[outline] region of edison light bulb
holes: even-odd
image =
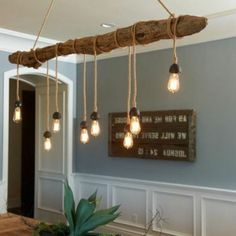
[[[139,117],[135,116],[133,116],[132,118],[131,116],[130,126],[130,130],[132,134],[137,135],[141,132],[141,127]]]
[[[13,120],[15,123],[20,123],[22,119],[21,111],[21,107],[16,107],[14,111]]]
[[[56,133],[60,131],[60,120],[59,119],[55,119],[54,121],[53,119],[53,132]]]
[[[99,116],[97,112],[95,111],[90,115],[91,121],[92,119],[91,130],[91,135],[95,137],[97,137],[100,133],[100,127],[99,123],[98,119],[99,121]]]
[[[95,137],[97,137],[100,133],[100,126],[98,120],[92,120],[91,129],[91,135]]]
[[[131,108],[131,109],[129,114],[131,119],[130,122],[130,132],[135,135],[138,135],[141,131],[140,119],[139,118],[140,114],[139,110],[135,107]]]
[[[131,132],[127,131],[125,134],[125,135],[124,139],[123,144],[126,149],[129,149],[133,147],[133,134],[132,136]]]
[[[168,90],[173,93],[174,93],[178,92],[180,87],[179,78],[179,74],[175,73],[171,73],[169,78],[168,85]]]
[[[89,142],[89,134],[87,128],[83,128],[82,130],[81,128],[80,139],[81,143],[86,144]]]
[[[22,111],[21,113],[22,102],[18,100],[15,102],[15,108],[13,117],[13,121],[16,123],[20,123],[22,119]]]
[[[56,133],[60,131],[60,125],[61,113],[57,112],[54,112],[53,115],[53,132]]]
[[[50,151],[52,147],[51,139],[51,135],[52,136],[50,131],[45,131],[43,137],[44,135],[44,147],[45,151]]]
[[[80,124],[81,131],[80,136],[80,142],[83,144],[87,144],[89,141],[89,135],[87,127],[87,123],[86,121],[82,121]]]
[[[178,64],[174,63],[175,64],[172,64],[169,70],[170,75],[169,77],[168,86],[168,90],[173,93],[175,93],[179,91],[180,85],[179,79],[179,75],[181,72],[181,70]]]
[[[50,151],[52,147],[51,140],[50,138],[45,138],[44,143],[44,148],[46,151]]]

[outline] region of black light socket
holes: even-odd
[[[21,101],[16,101],[15,104],[16,109],[18,107],[22,107],[22,105],[23,105]]]
[[[179,65],[175,63],[171,65],[169,71],[169,72],[173,74],[177,74],[181,73],[181,69]]]
[[[51,132],[49,131],[45,131],[43,136],[45,137],[43,138],[51,138],[52,136]]]
[[[130,117],[135,117],[133,116],[139,117],[140,116],[140,112],[136,107],[132,107],[134,108],[131,108],[129,115],[130,113]]]
[[[61,118],[62,117],[60,112],[54,112],[53,115],[53,119],[56,120],[60,120]]]
[[[93,120],[99,120],[100,116],[99,118],[98,112],[95,112],[95,111],[90,115],[90,119]]]
[[[87,122],[86,121],[82,121],[80,124],[80,128],[83,129],[87,129]]]

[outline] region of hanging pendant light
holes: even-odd
[[[43,137],[44,135],[44,147],[45,151],[50,151],[52,147],[51,139],[52,135],[50,131],[45,131]]]
[[[61,127],[60,122],[60,121],[62,117],[60,111],[59,113],[58,96],[58,91],[59,93],[58,88],[59,84],[58,77],[58,52],[57,54],[58,48],[58,44],[56,44],[55,51],[56,56],[55,65],[55,70],[56,76],[55,74],[56,83],[55,100],[56,112],[53,113],[53,127],[52,129],[54,133],[55,133],[59,132]]]
[[[47,70],[46,83],[47,81],[46,90],[46,125],[47,129],[44,133],[43,138],[44,136],[44,150],[46,151],[50,151],[52,147],[51,139],[52,135],[50,131],[50,113],[49,108],[50,110],[50,99],[49,95],[50,91],[50,86],[49,69],[49,63],[47,60]]]
[[[130,108],[131,90],[131,82],[132,78],[131,73],[132,68],[131,63],[131,49],[129,46],[128,63],[128,88],[127,105],[127,122],[124,129],[124,135],[123,146],[127,149],[129,149],[133,147],[133,136],[130,130]]]
[[[178,61],[176,49],[176,31],[178,20],[178,18],[174,18],[174,15],[173,15],[169,18],[168,23],[168,28],[167,33],[168,31],[169,36],[173,38],[173,64],[170,66],[169,71],[169,78],[167,87],[168,89],[171,93],[175,93],[179,91],[180,87],[180,76],[181,70],[179,64],[178,66]],[[172,34],[171,27],[171,23],[172,19],[175,19],[174,27],[174,31]]]
[[[19,61],[21,57],[21,54],[19,54],[17,62],[17,80],[16,97],[17,99],[15,103],[15,107],[13,117],[13,122],[17,124],[19,124],[22,120],[22,110],[21,112],[22,106],[22,102],[20,101],[19,82],[20,84],[19,78],[20,80],[19,71]]]
[[[134,25],[132,29],[133,41],[133,52],[132,56],[133,74],[133,83],[134,87],[132,107],[129,113],[130,115],[130,130],[132,134],[137,135],[141,132],[140,117],[140,113],[138,109],[137,108],[137,79],[136,60],[136,38],[135,34],[136,30],[136,25]]]
[[[97,61],[96,44],[96,38],[94,41],[94,108],[92,114],[90,116],[91,121],[92,119],[91,128],[91,135],[95,137],[99,136],[100,132],[99,116],[98,112],[97,103]]]
[[[179,91],[180,87],[179,75],[181,72],[179,65],[177,63],[173,63],[175,64],[172,64],[169,70],[170,76],[169,74],[168,89],[171,93],[175,93]]]
[[[84,54],[83,72],[83,110],[84,108],[83,115],[83,120],[80,124],[81,131],[80,132],[80,142],[83,144],[87,144],[89,141],[89,135],[87,123],[87,107],[86,84],[86,55]]]
[[[123,142],[123,146],[127,149],[128,149],[132,148],[134,143],[133,142],[133,136],[131,132],[130,131],[130,126],[131,125],[127,124],[124,131],[125,133],[124,139]]]
[[[80,134],[80,142],[83,144],[87,144],[89,141],[89,134],[88,130],[87,123],[86,121],[82,121],[80,124],[81,131]]]

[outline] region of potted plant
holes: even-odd
[[[105,225],[109,223],[114,221],[118,216],[119,218],[120,213],[117,213],[119,206],[115,206],[107,209],[97,210],[97,205],[98,201],[97,196],[97,192],[93,193],[88,199],[81,199],[76,207],[75,205],[74,196],[72,191],[67,181],[65,181],[64,188],[64,213],[68,223],[68,226],[62,223],[54,225],[50,225],[43,223],[38,224],[34,231],[34,236],[95,236],[99,235],[102,236],[107,234],[100,234],[93,231],[100,226]],[[110,236],[109,234],[106,236]]]

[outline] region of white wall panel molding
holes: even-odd
[[[7,198],[6,183],[4,181],[0,181],[0,214],[6,213],[7,209]]]
[[[235,236],[236,232],[236,226],[235,222],[236,214],[236,199],[228,196],[222,197],[216,197],[209,195],[207,196],[202,196],[201,199],[201,217],[202,231],[201,235],[204,236],[219,236],[224,235],[231,236]]]
[[[63,215],[63,205],[61,205],[64,195],[63,180],[59,178],[53,177],[44,176],[40,176],[38,182],[38,196],[39,196],[37,200],[38,204],[38,209],[57,214]],[[53,192],[50,188],[51,185],[52,187],[52,181],[53,183]],[[47,182],[49,187],[48,189],[47,187]],[[42,182],[46,182],[43,185]],[[56,198],[54,197],[57,196]]]
[[[26,50],[26,51],[30,50],[33,46],[36,36],[19,32],[6,29],[2,28],[0,28],[0,51],[3,51],[11,53],[20,50]],[[40,37],[38,43],[37,47],[45,47],[54,44],[58,43],[58,41],[42,37]],[[75,55],[68,55],[70,56],[63,57],[59,57],[58,60],[61,61],[73,63],[77,63],[77,59]]]
[[[162,216],[166,221],[162,223],[161,227],[154,222],[150,235],[159,235],[161,230],[162,235],[183,236],[221,236],[225,231],[227,236],[235,236],[236,230],[236,224],[233,222],[236,217],[236,190],[211,188],[168,183],[160,182],[146,181],[135,179],[119,178],[115,177],[85,174],[73,174],[72,177],[75,188],[73,189],[77,200],[82,197],[86,197],[98,188],[98,195],[103,197],[103,207],[110,206],[117,204],[121,204],[122,216],[114,223],[102,229],[117,233],[122,232],[124,236],[137,235],[143,235],[145,225],[151,220],[157,209],[161,212]]]

